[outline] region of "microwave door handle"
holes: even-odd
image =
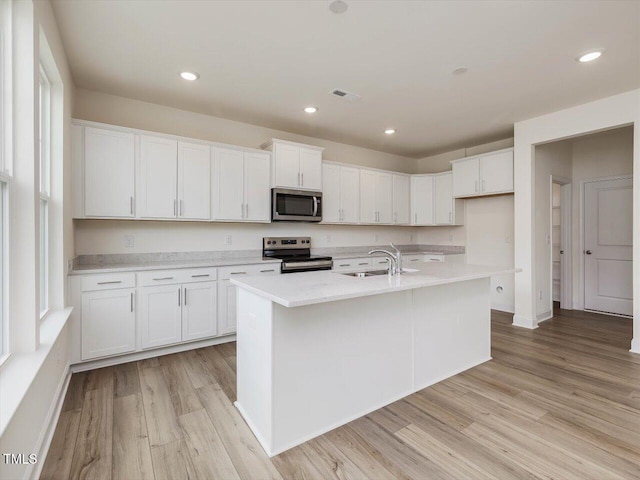
[[[318,200],[316,196],[314,196],[313,199],[314,208],[313,209],[313,215],[314,217],[317,216],[318,206]]]

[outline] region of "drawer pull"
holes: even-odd
[[[417,259],[410,259],[411,262],[415,262],[421,260],[419,259],[415,258]]]
[[[438,258],[431,258],[428,260],[435,262],[439,262],[442,260]]]
[[[97,282],[98,285],[117,284],[119,284],[123,282],[120,280],[118,281],[111,281]]]
[[[358,263],[360,264],[357,264],[361,266],[368,265],[368,262],[363,262],[365,263]]]
[[[209,274],[196,274],[198,275],[194,275],[190,276],[193,278],[197,278],[208,277],[211,275]]]
[[[246,272],[231,272],[230,275],[235,275],[246,274]]]
[[[158,278],[153,278],[154,282],[155,281],[170,280],[174,278],[175,277],[162,277]]]
[[[135,293],[131,292],[131,298],[130,307],[130,311],[133,312],[134,304],[134,294]]]
[[[352,265],[348,264],[341,264],[338,266],[343,267],[348,267]]]
[[[275,270],[273,269],[269,269],[265,270],[260,270],[260,273],[275,272]]]

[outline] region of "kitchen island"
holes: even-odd
[[[237,378],[237,407],[269,456],[275,455],[419,390],[484,362],[490,360],[490,277],[514,272],[513,268],[505,268],[463,264],[429,263],[403,275],[392,277],[385,275],[360,278],[329,271],[300,273],[275,277],[248,277],[230,280],[238,287]]]

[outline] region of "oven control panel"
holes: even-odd
[[[303,248],[307,249],[310,248],[310,237],[263,237],[263,249],[269,249],[271,250],[281,248]]]

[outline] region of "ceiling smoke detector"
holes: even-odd
[[[345,1],[341,0],[333,0],[329,5],[329,7],[330,11],[336,14],[341,14],[345,12],[348,8],[348,4]]]
[[[361,96],[351,92],[349,92],[343,89],[334,89],[329,93],[339,98],[345,99],[351,102],[355,102],[361,98]]]

